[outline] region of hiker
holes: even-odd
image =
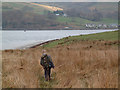
[[[45,51],[43,51],[43,54],[41,58],[40,64],[43,66],[44,70],[45,80],[47,81],[51,80],[50,79],[51,68],[54,68],[54,65],[50,56],[45,53]]]

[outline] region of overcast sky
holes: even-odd
[[[5,2],[119,2],[119,0],[0,0],[0,1]]]

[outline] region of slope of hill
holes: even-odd
[[[67,41],[66,38],[61,39],[56,41],[51,42],[43,46],[46,47],[54,47],[60,44],[62,45],[66,44],[64,45],[74,43],[74,41],[77,42],[78,41],[79,42],[81,40],[99,40],[103,41],[101,40],[105,41],[103,40],[108,41],[106,40],[111,41],[117,41],[118,39],[118,31],[114,31],[112,32],[108,32],[100,33],[96,34],[84,35],[77,36],[67,37]]]
[[[106,18],[117,20],[118,16],[118,3],[116,2],[58,2],[54,3],[42,3],[48,5],[49,5],[62,7],[66,13],[69,13],[69,15],[74,16],[80,17],[79,16],[83,18],[88,19],[92,18],[92,15],[89,14],[95,13],[93,11],[96,9],[99,13],[100,14],[102,15],[103,19]],[[87,17],[86,16],[86,15],[90,15]],[[116,22],[117,24],[117,21]]]
[[[63,9],[58,7],[51,6],[45,5],[34,3],[30,3],[30,4],[39,6],[47,9],[51,11],[55,11],[59,10],[63,11]]]
[[[114,31],[116,32],[109,32],[97,34],[81,36],[71,37],[65,38],[61,40],[62,42],[57,43],[57,46],[53,46],[53,48],[47,48],[50,44],[45,47],[43,47],[39,46],[34,48],[23,50],[6,50],[2,51],[2,84],[3,88],[118,88],[118,46],[119,42],[117,37],[116,36],[118,35],[118,31]],[[51,55],[52,58],[55,65],[55,69],[53,70],[52,71],[51,80],[50,82],[46,82],[44,78],[44,73],[43,68],[39,65],[40,63],[39,61],[42,54],[42,49],[46,49],[48,54]],[[65,42],[69,42],[71,39],[72,43],[69,43],[65,44]],[[89,38],[90,40],[86,39]],[[107,38],[110,37],[112,38]],[[100,40],[103,39],[105,40]]]
[[[66,10],[69,9],[74,8],[78,9],[76,8],[81,9],[87,9],[85,8],[92,10],[96,8],[96,9],[100,10],[101,13],[101,11],[105,13],[106,12],[107,13],[115,11],[119,10],[118,9],[118,3],[116,2],[56,2],[54,3],[42,3],[48,5],[57,6],[61,7]]]
[[[116,7],[117,9],[116,3],[38,3],[34,3],[34,6],[33,3],[25,3],[9,2],[5,2],[2,4],[3,18],[3,29],[40,29],[38,30],[50,29],[54,30],[61,29],[65,29],[65,27],[70,27],[69,29],[77,30],[82,29],[86,29],[85,23],[86,24],[88,23],[93,24],[97,24],[95,25],[104,24],[108,25],[112,24],[116,24],[118,23],[117,16],[117,12]],[[52,9],[56,10],[58,9],[63,11],[63,15],[56,16],[53,11]],[[64,16],[65,13],[68,16]],[[19,21],[18,18],[21,17],[21,18]],[[48,10],[48,5],[49,7],[49,9]],[[10,20],[11,22],[11,23],[9,22]],[[14,21],[13,19],[14,17]],[[35,5],[36,4],[38,5]]]
[[[27,3],[23,2],[25,3],[17,2],[3,2],[2,4],[2,8],[3,12],[6,11],[16,10],[20,10],[24,12],[24,11],[36,13],[40,14],[44,14],[44,11],[49,11],[47,9],[33,5],[29,4],[31,3]]]

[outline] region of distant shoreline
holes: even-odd
[[[24,49],[35,48],[39,46],[41,46],[50,42],[56,41],[61,39],[52,39],[54,40],[50,40],[43,42],[33,45],[27,45],[16,49]],[[7,49],[6,48],[6,50],[7,50]]]
[[[70,30],[74,30],[72,31],[77,30],[115,30],[113,29],[118,30],[118,28],[108,28],[104,29],[106,28],[101,29],[103,28],[99,29],[91,29],[93,28],[89,29],[12,29],[14,28],[10,29],[4,29],[3,27],[2,31],[26,31],[24,32],[29,31],[57,31],[62,30],[60,31],[64,30],[62,31],[66,30],[69,31]]]
[[[48,43],[59,40],[61,39],[55,39],[53,40],[49,40],[36,45],[29,47],[30,48],[36,48],[37,46],[41,46]]]

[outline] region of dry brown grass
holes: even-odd
[[[29,3],[31,4],[39,6],[47,9],[51,11],[55,11],[59,10],[63,11],[63,9],[58,7],[51,6],[45,5],[34,3]]]
[[[117,88],[118,86],[118,50],[117,46],[112,45],[108,44],[107,45],[104,43],[110,43],[107,41],[80,41],[82,42],[77,42],[73,44],[62,46],[61,45],[54,48],[50,48],[46,49],[48,53],[52,56],[54,64],[55,64],[55,68],[52,72],[52,80],[54,77],[55,82],[53,84],[52,82],[52,87],[57,88],[63,87],[66,88]],[[37,88],[41,87],[40,81],[40,77],[43,76],[43,70],[41,66],[39,65],[39,61],[41,54],[42,48],[38,47],[34,48],[25,50],[7,50],[3,51],[3,78],[3,88],[8,88],[12,87],[21,88],[25,87],[26,88]]]

